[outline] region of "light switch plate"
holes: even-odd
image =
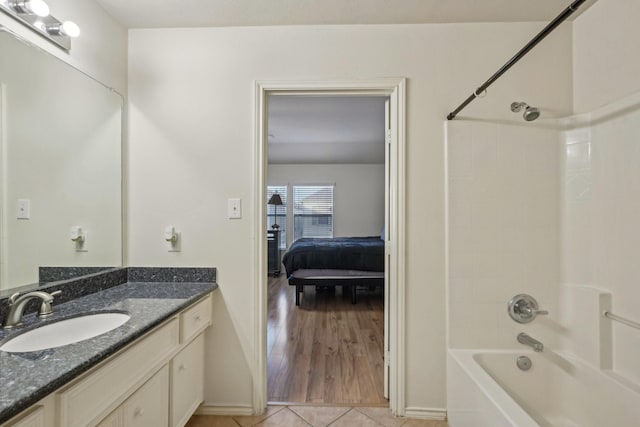
[[[228,199],[228,218],[231,219],[238,219],[242,217],[241,203],[241,199],[237,198],[230,198],[232,199]]]
[[[17,208],[17,219],[30,219],[30,199],[18,199]]]

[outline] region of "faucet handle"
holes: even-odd
[[[21,295],[19,294],[21,293],[17,292],[13,294],[8,298],[8,301],[10,306],[14,304],[19,296]]]
[[[40,317],[46,317],[54,313],[53,312],[51,305],[55,296],[61,295],[63,291],[59,290],[49,294],[51,298],[49,301],[43,300],[40,307],[38,315]]]
[[[537,315],[546,315],[550,313],[546,310],[539,310],[537,301],[532,296],[525,294],[520,294],[513,297],[508,304],[508,313],[513,320],[519,323],[528,323],[534,320]]]

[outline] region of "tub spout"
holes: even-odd
[[[519,333],[517,337],[518,342],[519,342],[525,345],[532,347],[535,352],[542,352],[544,348],[544,345],[539,341],[533,338],[527,334],[525,333]]]

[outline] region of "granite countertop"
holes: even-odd
[[[56,348],[26,353],[9,353],[0,351],[0,424],[27,408],[105,359],[213,290],[217,288],[217,284],[210,282],[136,282],[131,281],[54,306],[54,314],[46,319],[40,319],[33,314],[23,316],[24,326],[14,330],[0,330],[0,344],[14,336],[38,326],[43,323],[48,323],[82,314],[110,311],[126,312],[132,317],[123,325],[111,331],[90,339]]]

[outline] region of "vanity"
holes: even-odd
[[[79,342],[36,351],[11,353],[0,350],[0,427],[63,427],[184,426],[203,399],[204,375],[204,331],[211,324],[212,308],[212,293],[216,289],[214,269],[136,268],[120,268],[86,278],[72,279],[46,285],[45,290],[63,290],[61,295],[78,291],[89,293],[53,306],[54,313],[46,319],[39,319],[35,313],[26,314],[19,329],[0,331],[0,346],[15,336],[38,327],[86,314],[105,313],[122,313],[130,316],[126,323],[110,331]],[[86,285],[88,281],[103,289],[97,291]]]
[[[0,63],[0,212],[0,323],[14,328],[0,328],[0,427],[66,427],[183,426],[202,401],[205,359],[204,331],[212,322],[212,294],[216,288],[214,268],[124,268],[123,244],[122,175],[123,95],[4,27],[0,26],[0,55],[11,60]],[[74,333],[90,331],[90,336],[77,335],[62,343],[67,328]],[[102,330],[103,323],[114,318],[121,322]],[[159,244],[165,243],[159,230]]]

